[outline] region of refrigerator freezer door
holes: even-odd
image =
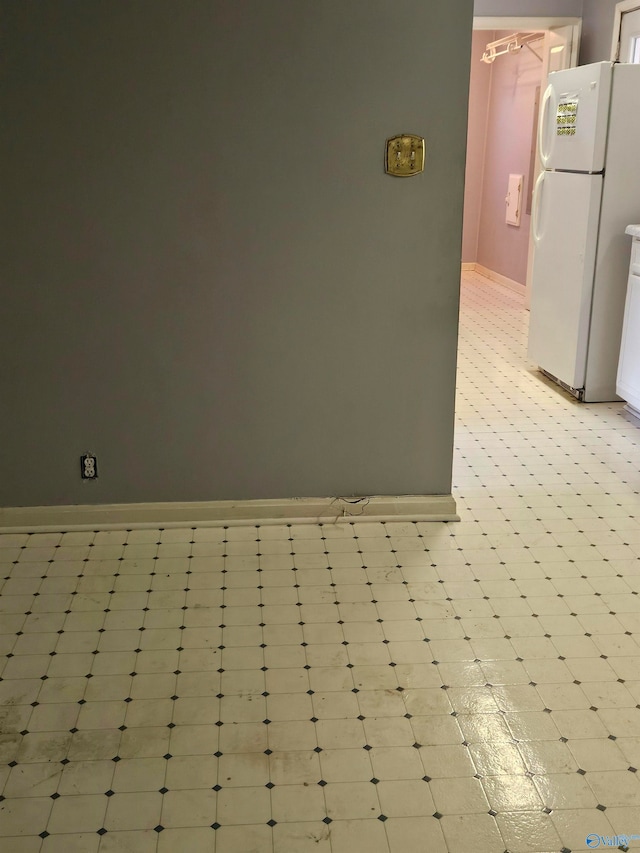
[[[548,86],[544,94],[539,127],[539,146],[541,159],[545,169],[587,172],[601,172],[604,168],[612,71],[612,62],[602,62],[551,73],[548,78]]]
[[[540,367],[572,388],[584,388],[597,238],[603,181],[602,175],[588,175],[566,172],[543,172],[537,184],[533,215],[534,252],[529,337],[529,357]]]

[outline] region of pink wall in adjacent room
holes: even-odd
[[[487,42],[494,40],[494,33],[485,31],[474,31],[472,44],[467,141],[462,249],[462,263],[476,262],[477,257],[479,224],[480,220],[484,166],[485,145],[491,76],[491,66],[480,61]]]
[[[484,175],[476,261],[483,266],[524,285],[526,277],[530,224],[530,216],[526,214],[526,194],[530,192],[530,162],[536,88],[541,85],[542,62],[527,47],[515,54],[508,54],[498,57],[492,67],[485,150]],[[524,174],[524,179],[520,226],[505,224],[505,202],[509,173]],[[496,39],[504,34],[497,32]]]
[[[525,284],[530,224],[530,217],[526,212],[526,195],[531,189],[529,174],[536,88],[541,85],[541,61],[525,47],[517,53],[499,56],[491,66],[480,62],[486,43],[510,33],[474,31],[472,47],[462,259],[463,263],[475,262],[518,283]],[[520,226],[507,225],[505,221],[505,201],[509,173],[524,174],[524,182]]]

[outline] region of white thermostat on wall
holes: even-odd
[[[506,223],[511,225],[520,226],[521,204],[522,189],[524,181],[524,176],[520,174],[509,174],[507,194],[505,201],[506,205]]]

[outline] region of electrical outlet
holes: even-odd
[[[96,479],[98,476],[97,463],[97,459],[95,455],[90,453],[81,456],[81,475],[82,479]]]

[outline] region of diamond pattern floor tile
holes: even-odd
[[[471,272],[463,275],[454,483],[460,523],[361,522],[355,517],[342,523],[0,534],[0,846],[15,853],[134,850],[138,853],[268,851],[276,853],[433,850],[542,853],[588,849],[586,836],[640,833],[640,430],[620,404],[580,405],[541,376],[525,359],[527,314],[518,295]]]

